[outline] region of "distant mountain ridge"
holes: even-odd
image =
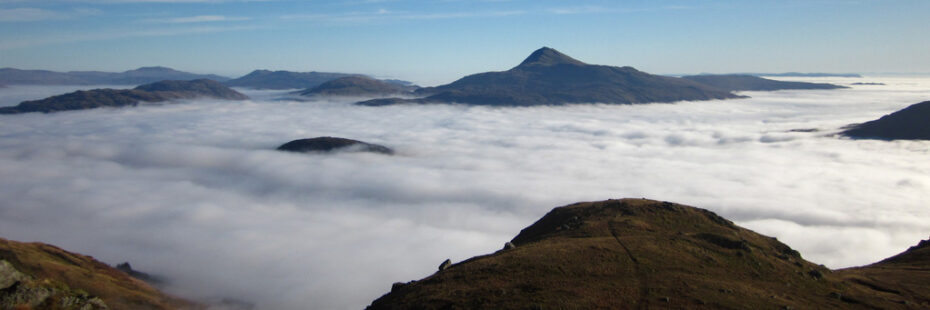
[[[343,77],[356,76],[363,76],[359,74],[340,73],[332,72],[303,72],[283,71],[255,70],[244,76],[226,81],[225,84],[232,87],[243,87],[257,89],[272,89],[276,90],[293,89],[308,89],[316,87],[323,83]]]
[[[510,106],[557,105],[573,103],[595,103],[624,104],[741,98],[729,92],[684,79],[649,74],[630,67],[618,67],[586,64],[551,48],[544,47],[535,51],[517,66],[507,71],[478,73],[464,77],[450,84],[418,89],[415,93],[425,97],[418,99],[405,99],[393,98],[372,100],[358,103],[362,105],[381,105],[401,103],[457,103],[475,105]]]
[[[406,85],[400,81],[394,80],[388,81],[375,79],[365,76],[348,76],[325,82],[315,87],[299,92],[303,96],[346,96],[367,97],[410,94],[418,88],[416,85]]]
[[[41,112],[46,113],[71,110],[79,110],[103,107],[113,107],[134,106],[142,102],[155,103],[179,99],[210,98],[230,100],[246,100],[248,97],[215,81],[206,79],[186,81],[178,81],[170,80],[141,85],[133,89],[97,89],[86,91],[79,91],[38,100],[25,101],[16,106],[10,107],[0,107],[0,114],[14,114],[34,112]]]
[[[153,67],[144,67],[119,73],[95,71],[81,71],[59,72],[44,70],[24,70],[12,68],[0,68],[0,84],[15,85],[136,85],[166,80],[184,80],[207,79],[222,82],[230,78],[211,74],[197,74],[180,71],[165,67],[157,66]]]
[[[686,79],[728,91],[767,91],[782,90],[805,89],[830,89],[849,88],[847,87],[824,83],[815,83],[788,81],[780,81],[768,79],[752,75],[732,74],[726,74],[724,75],[705,75],[683,76],[682,78]]]

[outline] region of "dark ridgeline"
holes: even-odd
[[[136,69],[118,73],[94,71],[82,71],[60,72],[41,70],[24,70],[12,68],[0,68],[0,84],[17,85],[136,85],[155,82],[163,80],[184,80],[209,79],[222,82],[230,78],[209,74],[197,74],[180,71],[164,67],[143,67]]]
[[[726,74],[722,75],[706,75],[684,76],[682,78],[710,86],[729,91],[767,91],[782,90],[805,89],[831,89],[848,88],[846,87],[832,84],[822,83],[815,83],[773,80],[751,75],[733,74]]]
[[[365,76],[348,76],[325,82],[316,87],[302,91],[299,95],[306,96],[345,96],[364,97],[385,96],[410,94],[419,87],[408,82],[396,80],[380,80]]]
[[[848,126],[849,128],[840,134],[850,137],[859,139],[902,140],[930,140],[930,101],[926,101],[920,103],[914,104],[908,107],[875,120],[860,124]]]
[[[0,114],[15,114],[33,112],[42,112],[46,113],[60,111],[89,109],[103,107],[115,107],[134,106],[142,102],[155,103],[181,99],[209,98],[231,100],[246,100],[248,97],[215,81],[206,79],[186,81],[163,81],[142,85],[132,89],[97,89],[86,91],[78,91],[34,101],[25,101],[16,106],[10,107],[0,107]]]
[[[275,90],[294,89],[307,89],[315,87],[325,82],[344,77],[353,76],[358,76],[358,74],[323,72],[303,72],[281,71],[256,70],[246,75],[235,79],[224,82],[231,87],[241,87],[257,89],[271,89]]]
[[[535,51],[519,65],[507,71],[482,73],[466,76],[450,84],[434,87],[421,88],[415,92],[424,98],[408,99],[389,98],[360,102],[361,105],[381,105],[401,103],[459,103],[473,105],[515,106],[556,105],[575,103],[602,103],[623,104],[742,98],[729,92],[685,79],[648,74],[629,67],[620,67],[584,64],[547,46]]]
[[[899,255],[868,266],[835,270],[802,259],[801,254],[775,239],[745,229],[707,210],[672,203],[640,199],[623,199],[580,203],[556,208],[522,231],[499,251],[453,264],[443,264],[438,272],[418,281],[394,283],[390,292],[372,302],[368,309],[632,309],[897,309],[930,308],[930,241],[923,241]]]
[[[278,147],[277,150],[284,151],[304,153],[322,153],[342,151],[357,152],[370,152],[390,155],[395,154],[393,150],[387,147],[381,145],[368,143],[356,140],[336,137],[317,137],[315,138],[301,139],[288,142]]]

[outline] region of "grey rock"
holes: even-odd
[[[450,259],[447,259],[440,264],[438,268],[439,271],[442,271],[451,267],[452,263]]]
[[[514,244],[510,242],[506,242],[503,249],[506,250],[514,249],[515,247],[515,245]]]

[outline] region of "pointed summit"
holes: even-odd
[[[542,47],[534,52],[522,62],[519,66],[527,66],[531,65],[548,66],[560,64],[564,64],[585,65],[585,63],[572,58],[554,49],[547,47]]]

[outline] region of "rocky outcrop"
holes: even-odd
[[[344,152],[370,152],[391,155],[395,152],[391,149],[382,145],[372,144],[356,140],[334,137],[315,137],[317,138],[302,139],[291,141],[278,147],[277,150],[283,151],[307,153]]]
[[[684,79],[649,74],[630,67],[618,67],[586,64],[548,47],[543,47],[533,53],[517,66],[507,71],[481,73],[467,76],[447,85],[417,89],[416,93],[424,97],[416,99],[397,99],[364,101],[357,104],[373,106],[400,103],[456,103],[474,105],[515,106],[557,105],[575,103],[593,103],[624,104],[741,98],[729,92]]]
[[[750,75],[729,74],[727,75],[705,75],[685,76],[681,78],[690,80],[713,87],[729,91],[764,91],[785,90],[808,89],[831,89],[848,88],[846,87],[832,84],[785,81],[778,81]]]
[[[581,203],[556,208],[522,231],[511,241],[513,248],[459,262],[421,280],[394,284],[390,292],[372,302],[368,309],[441,309],[448,308],[503,309],[567,308],[578,309],[814,309],[894,309],[930,307],[930,240],[900,255],[870,266],[835,271],[805,260],[797,251],[773,238],[764,236],[741,227],[707,210],[666,202],[641,199],[623,199]]]
[[[200,305],[164,294],[147,284],[90,257],[68,252],[50,245],[39,243],[24,243],[0,239],[0,309],[78,309],[82,310],[103,309],[203,309]]]
[[[228,100],[244,100],[248,97],[215,81],[204,79],[186,81],[163,81],[139,86],[133,89],[97,89],[86,91],[78,91],[34,101],[25,101],[16,106],[10,107],[0,107],[0,114],[14,114],[34,112],[41,112],[46,113],[71,110],[79,110],[106,107],[118,107],[135,106],[143,102],[152,103],[165,102],[182,99],[208,98]]]
[[[908,107],[875,120],[860,124],[852,125],[840,134],[850,137],[860,139],[899,140],[930,140],[930,101],[925,101]]]

